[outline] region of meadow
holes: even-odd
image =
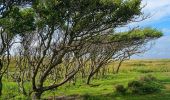
[[[43,99],[55,100],[169,100],[170,98],[170,60],[166,59],[158,60],[150,60],[146,59],[148,60],[130,60],[123,63],[118,74],[112,73],[108,73],[102,77],[98,78],[98,77],[93,78],[92,83],[91,85],[86,85],[83,80],[77,80],[76,84],[68,83],[56,89],[45,92],[42,96]],[[115,92],[115,86],[119,84],[123,85],[126,87],[128,82],[130,81],[146,75],[152,75],[158,79],[164,86],[164,88],[162,88],[161,92],[157,93],[147,94],[143,95],[126,93],[127,94],[119,94]],[[3,100],[28,100],[32,98],[30,98],[25,96],[19,93],[18,87],[17,83],[12,81],[12,79],[9,83],[9,79],[6,78],[8,77],[4,77],[3,82],[3,94],[1,98],[0,99]],[[114,65],[117,65],[114,63],[108,64],[109,70],[113,70]],[[26,88],[29,92],[30,84],[30,83],[26,83]]]

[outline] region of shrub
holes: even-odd
[[[161,89],[163,86],[159,83],[157,79],[151,75],[147,75],[147,76],[140,77],[138,80],[134,80],[128,83],[128,89],[131,93],[140,94],[148,94],[157,92],[161,91]]]
[[[124,94],[125,94],[127,89],[122,85],[116,85],[115,88],[117,93]]]
[[[146,69],[142,68],[140,68],[136,69],[137,72],[144,73],[150,73],[155,72],[151,69],[147,68]]]
[[[148,76],[143,76],[138,79],[141,81],[150,82],[155,81],[159,81],[156,79],[157,78],[151,75],[146,75]]]
[[[161,91],[161,89],[160,84],[159,84],[156,82],[152,82],[148,83],[147,81],[147,83],[145,82],[142,87],[141,90],[142,88],[142,94],[148,94],[157,92]]]
[[[134,80],[134,81],[129,82],[128,85],[128,91],[129,89],[131,93],[140,93],[141,91],[142,83],[139,81]]]

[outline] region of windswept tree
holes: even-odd
[[[155,29],[147,28],[143,29],[138,29],[131,31],[129,32],[131,33],[124,32],[126,33],[121,33],[119,37],[120,41],[124,41],[124,42],[127,40],[132,40],[131,42],[129,41],[126,42],[127,43],[127,47],[126,45],[120,52],[119,50],[119,57],[118,57],[114,60],[118,62],[118,63],[115,73],[118,73],[122,64],[125,60],[129,60],[130,59],[132,55],[144,53],[149,50],[150,50],[150,49],[153,45],[154,40],[158,39],[159,38],[163,35],[162,32]],[[131,38],[132,39],[129,39],[127,38]],[[125,36],[126,38],[124,38]],[[124,39],[121,39],[122,38]]]
[[[158,31],[159,30],[148,28],[144,28],[146,29],[137,29],[129,31],[130,32],[116,33],[106,37],[102,37],[95,42],[94,43],[90,48],[88,53],[90,60],[90,68],[89,73],[86,84],[90,84],[90,81],[93,76],[100,71],[100,69],[105,67],[106,65],[110,63],[110,59],[112,61],[120,61],[119,66],[118,64],[117,72],[118,72],[122,62],[126,59],[130,58],[132,55],[145,52],[147,49],[148,45],[147,43],[161,37],[162,36],[162,32]]]
[[[15,39],[17,35],[21,35],[26,32],[30,30],[32,31],[34,28],[33,20],[34,20],[33,14],[32,12],[27,10],[27,11],[22,10],[22,12],[18,7],[14,7],[10,10],[12,11],[9,13],[4,17],[0,19],[0,50],[1,63],[2,63],[0,67],[0,93],[1,95],[2,87],[2,78],[4,74],[5,74],[8,69],[10,61],[10,58],[11,48],[15,42]]]

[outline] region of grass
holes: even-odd
[[[45,92],[42,96],[44,98],[50,98],[60,96],[71,97],[75,96],[78,100],[114,100],[164,100],[170,100],[170,60],[131,60],[125,62],[120,69],[120,70],[119,74],[115,74],[109,73],[104,77],[97,79],[92,80],[93,85],[86,85],[80,80],[75,84],[77,85],[68,84],[63,85],[65,86],[60,87],[57,89]],[[142,95],[128,94],[122,95],[115,93],[114,85],[121,84],[126,86],[129,81],[134,80],[134,79],[147,74],[150,74],[158,78],[160,81],[165,87],[160,93],[149,94],[147,95]],[[5,78],[3,82],[4,83],[3,90],[3,95],[0,100],[26,100],[30,98],[25,97],[18,92],[17,84],[14,82],[8,82]],[[108,66],[114,66],[115,64],[114,65],[113,63]],[[28,90],[29,84],[27,83],[28,85],[26,86]]]
[[[110,75],[107,77],[113,77],[109,79],[94,80],[93,83],[94,84],[99,84],[99,86],[93,87],[85,85],[81,85],[71,86],[68,88],[66,88],[62,87],[55,91],[54,95],[58,95],[59,96],[63,95],[67,95],[67,96],[76,94],[84,96],[86,99],[84,100],[104,100],[102,99],[108,100],[112,100],[114,97],[114,100],[150,100],[148,99],[155,100],[167,100],[169,98],[170,100],[170,84],[167,84],[168,81],[169,83],[170,81],[165,74],[163,74],[159,73],[159,74],[161,77],[158,78],[164,83],[165,86],[165,82],[167,85],[165,89],[160,93],[148,95],[134,95],[130,94],[122,95],[117,95],[115,92],[114,86],[117,84],[119,84],[126,85],[129,81],[134,79],[138,77],[143,75],[144,74],[136,73],[128,73],[129,75],[123,73],[119,74],[119,78],[117,74],[116,77]],[[50,96],[50,93],[48,92],[43,96],[46,97]],[[158,74],[158,73],[152,73],[152,75],[157,76]],[[170,76],[170,73],[167,74]]]

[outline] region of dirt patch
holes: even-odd
[[[166,90],[170,91],[170,84],[166,84],[165,86]]]
[[[69,96],[62,96],[54,97],[50,97],[46,100],[82,100],[82,97],[79,95],[73,95]]]

